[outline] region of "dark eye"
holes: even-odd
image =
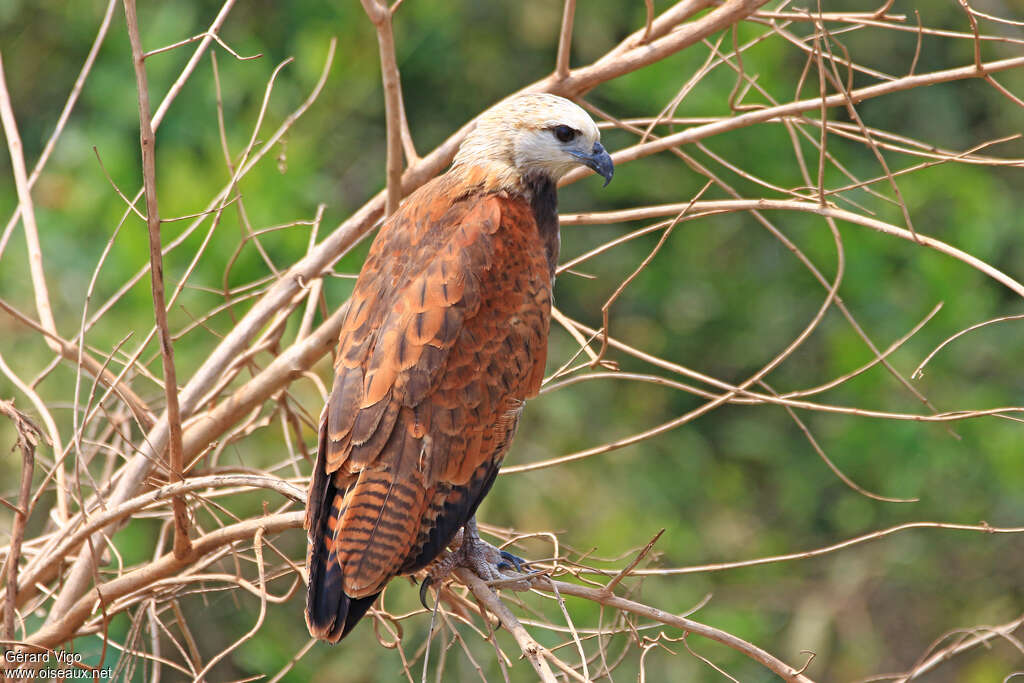
[[[553,128],[552,131],[556,138],[561,142],[566,143],[571,141],[578,135],[578,131],[566,125],[558,125]]]

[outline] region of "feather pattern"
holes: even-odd
[[[554,271],[558,256],[557,179],[568,170],[584,162],[610,179],[612,161],[598,142],[598,129],[583,110],[561,97],[525,94],[498,106],[482,116],[461,147],[451,170],[415,191],[381,227],[354,287],[335,357],[335,379],[321,419],[318,454],[309,492],[305,524],[309,534],[307,624],[313,636],[335,643],[365,614],[391,577],[420,570],[434,560],[472,516],[493,483],[518,424],[524,401],[539,392],[546,361]],[[553,129],[570,127],[576,134],[571,141],[553,136]]]
[[[551,276],[545,244],[528,199],[505,192],[480,193],[458,185],[447,175],[428,184],[410,198],[377,237],[354,291],[338,347],[335,382],[322,420],[320,448],[311,490],[307,527],[311,536],[308,620],[311,631],[328,640],[338,640],[350,627],[352,608],[341,616],[335,602],[372,599],[395,574],[414,572],[432,561],[473,513],[493,481],[516,426],[523,401],[538,392],[545,364],[551,301]],[[389,255],[408,254],[409,258],[385,258]]]

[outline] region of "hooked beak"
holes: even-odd
[[[580,154],[576,156],[582,163],[593,170],[605,179],[603,187],[606,187],[612,179],[614,172],[614,165],[610,156],[600,142],[596,141],[590,154]]]

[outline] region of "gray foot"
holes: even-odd
[[[431,585],[439,585],[456,568],[463,567],[469,569],[487,583],[501,582],[501,587],[516,590],[530,590],[529,582],[522,577],[528,563],[523,559],[500,549],[480,539],[474,516],[457,534],[452,544],[456,549],[445,554],[432,565],[420,588],[420,600],[426,609],[431,609],[426,602],[427,591]]]

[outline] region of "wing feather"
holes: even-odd
[[[325,416],[316,476],[319,512],[310,515],[310,533],[327,536],[317,547],[331,551],[323,566],[336,567],[348,600],[369,599],[395,574],[413,571],[431,561],[469,518],[492,483],[515,429],[524,399],[537,393],[545,365],[551,283],[545,248],[529,205],[522,198],[476,194],[446,185],[443,178],[420,188],[380,230],[357,282],[339,341],[335,379]]]

